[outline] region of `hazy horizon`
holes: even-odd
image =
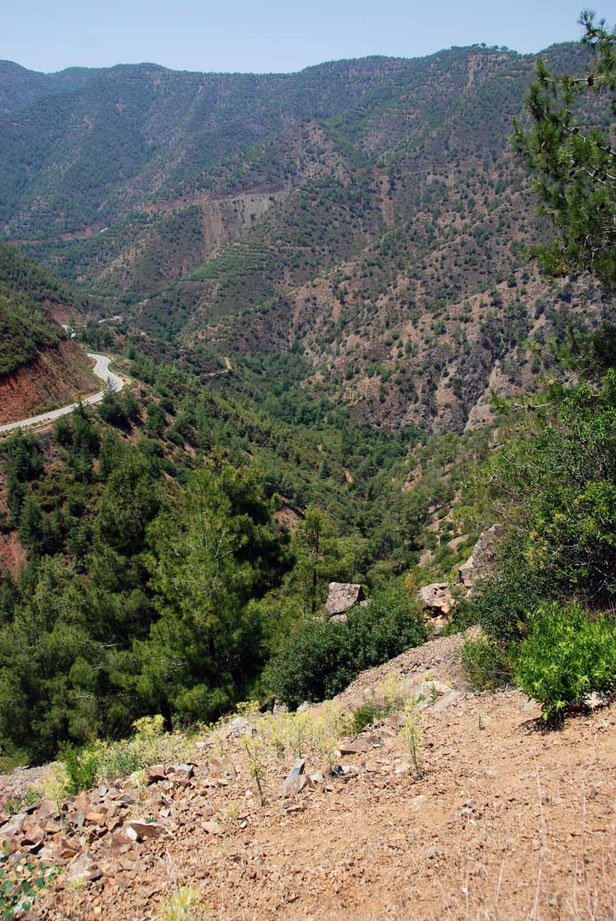
[[[452,47],[479,44],[507,47],[522,54],[535,53],[555,43],[578,39],[581,30],[576,22],[583,4],[576,0],[521,0],[515,5],[473,0],[462,6],[453,0],[442,0],[435,13],[415,0],[384,0],[378,7],[366,0],[359,0],[351,7],[341,0],[315,0],[290,6],[281,0],[264,0],[258,7],[246,0],[233,0],[224,8],[208,0],[178,0],[173,10],[165,0],[136,0],[129,6],[122,0],[85,6],[72,0],[20,0],[9,0],[0,37],[0,58],[38,72],[53,73],[73,67],[108,68],[124,64],[156,64],[167,69],[215,73],[292,73],[333,61],[369,57],[418,58]]]

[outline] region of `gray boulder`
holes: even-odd
[[[458,570],[458,581],[467,588],[471,588],[478,581],[492,574],[494,570],[494,563],[498,544],[503,532],[502,526],[498,522],[481,534],[469,558]]]
[[[364,596],[361,584],[330,582],[328,596],[325,608],[325,618],[329,620],[331,619],[340,620],[346,619],[346,612],[355,605],[363,601]]]

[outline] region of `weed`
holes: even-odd
[[[392,712],[402,709],[407,698],[406,686],[399,676],[392,674],[387,677],[383,683],[378,686],[377,693],[382,696],[387,712]]]
[[[81,791],[91,789],[95,784],[99,767],[99,762],[96,752],[88,748],[79,748],[71,743],[67,743],[61,748],[60,753],[68,779],[67,790],[68,795],[75,795]]]
[[[403,737],[412,760],[416,776],[421,779],[425,774],[420,752],[422,731],[420,717],[417,711],[416,701],[412,698],[407,701],[406,708],[406,715],[403,727]]]
[[[30,857],[13,858],[9,861],[9,855],[6,843],[2,846],[0,870],[0,917],[5,921],[12,921],[28,914],[31,910],[36,897],[57,876],[57,870],[34,858]]]
[[[353,712],[351,728],[354,734],[358,734],[365,728],[371,725],[384,715],[385,711],[383,707],[380,707],[371,702],[366,702]]]
[[[240,813],[240,805],[235,801],[228,803],[227,810],[227,814],[230,821],[234,824],[238,822]]]
[[[42,799],[46,799],[53,803],[59,812],[60,808],[68,793],[70,785],[70,780],[64,765],[60,762],[56,762],[51,767],[51,769],[41,782],[39,787]]]
[[[248,760],[248,766],[250,775],[254,781],[259,795],[260,801],[262,806],[266,806],[266,801],[263,788],[263,782],[265,777],[266,769],[264,758],[263,745],[261,740],[254,740],[249,737],[244,737],[242,741]]]
[[[205,921],[206,917],[198,906],[200,898],[200,894],[195,888],[188,886],[183,886],[178,888],[170,898],[162,905],[160,916],[162,921]]]
[[[462,657],[466,673],[470,683],[475,690],[492,690],[505,685],[511,680],[511,673],[505,653],[494,640],[483,637],[467,640],[462,651]]]
[[[23,811],[31,806],[37,805],[41,799],[41,794],[39,790],[34,787],[28,787],[23,797],[12,798],[7,800],[4,805],[3,810],[7,815],[13,815]]]
[[[310,738],[310,725],[313,717],[309,708],[305,710],[289,714],[283,725],[286,726],[288,742],[292,751],[296,758],[302,758],[308,746]]]

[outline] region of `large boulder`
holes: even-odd
[[[458,568],[458,580],[465,588],[470,589],[474,584],[490,575],[494,572],[494,562],[498,544],[503,532],[502,525],[496,523],[481,534],[468,560]]]
[[[346,619],[346,612],[355,605],[360,603],[364,597],[361,584],[330,582],[328,596],[325,608],[325,618],[329,620],[333,619],[338,620],[342,620]]]
[[[433,617],[440,617],[448,615],[455,604],[455,600],[449,587],[448,583],[433,583],[421,588],[418,592],[418,597],[426,612]]]
[[[435,635],[439,635],[442,631],[446,624],[448,616],[455,604],[455,599],[447,583],[432,583],[420,589],[416,595],[423,607],[425,617]]]

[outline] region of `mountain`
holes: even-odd
[[[0,243],[0,423],[15,421],[33,414],[47,405],[59,401],[69,402],[81,392],[95,389],[84,353],[70,340],[57,320],[65,320],[85,310],[85,302],[82,296],[71,291],[68,287],[10,245]]]
[[[84,356],[61,327],[75,322],[78,341],[115,354],[125,385],[29,434],[3,432],[0,442],[0,768],[59,762],[0,782],[0,825],[13,870],[2,884],[4,916],[24,915],[38,889],[37,917],[54,918],[79,910],[141,918],[144,907],[171,918],[214,911],[226,918],[249,899],[258,915],[361,917],[424,904],[424,916],[516,916],[566,906],[586,885],[593,916],[615,901],[604,859],[605,818],[614,790],[588,788],[588,766],[610,761],[614,746],[598,751],[616,681],[616,435],[616,325],[598,325],[613,314],[613,300],[587,277],[548,280],[527,264],[525,250],[548,236],[527,181],[507,145],[510,117],[519,112],[534,60],[500,49],[453,49],[425,60],[340,62],[286,77],[173,74],[153,65],[41,76],[5,64],[2,148],[4,234],[13,242],[0,244],[0,412],[28,414],[10,400],[45,402],[79,390]],[[574,116],[535,108],[528,147],[551,155],[526,158],[532,174],[556,183],[556,204],[590,255],[603,240],[602,268],[577,258],[609,286],[616,278],[610,216],[615,202],[608,131],[580,138],[586,126],[607,124],[596,77],[616,87],[615,38],[583,16],[588,39],[598,43],[596,66],[576,87],[592,100]],[[556,861],[545,863],[545,822],[537,829],[537,791],[556,847],[560,823],[568,821]],[[547,50],[552,64],[579,74],[585,51],[563,46]],[[325,810],[342,829],[347,875],[328,834],[314,837]],[[248,867],[219,859],[253,842],[267,858]],[[176,868],[170,894],[157,885],[162,857]],[[578,836],[586,878],[572,872],[570,838]],[[286,876],[275,862],[282,826],[288,826]],[[384,840],[397,866],[374,876]],[[356,861],[357,833],[368,821],[367,860]],[[412,886],[394,906],[391,888],[411,871]],[[520,399],[496,400],[493,420],[489,393],[521,391]],[[588,798],[593,836],[579,834]],[[333,612],[340,595],[363,603]],[[504,853],[503,829],[521,831]],[[388,834],[412,824],[416,835]]]
[[[99,296],[143,332],[190,347],[205,343],[216,352],[249,355],[299,349],[311,362],[303,383],[315,393],[351,406],[359,418],[394,428],[415,425],[434,430],[471,428],[489,417],[490,393],[525,390],[551,366],[548,342],[563,340],[572,321],[593,325],[613,315],[613,302],[584,279],[550,284],[528,268],[524,251],[546,233],[522,169],[508,146],[512,118],[520,113],[537,58],[498,48],[453,48],[422,59],[369,58],[325,64],[291,75],[196,74],[172,71],[150,64],[40,75],[5,65],[0,70],[0,98],[11,97],[12,106],[0,116],[0,231],[70,281]],[[546,50],[545,57],[555,70],[580,70],[588,51],[566,43]]]

